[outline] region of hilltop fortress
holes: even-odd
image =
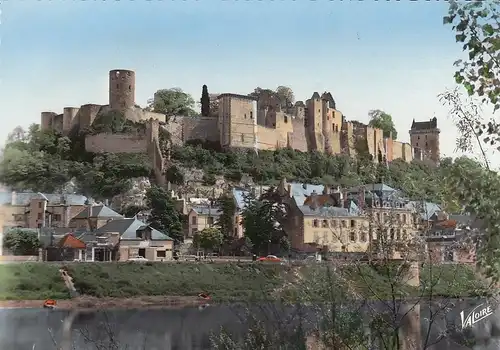
[[[92,126],[97,117],[115,111],[120,112],[128,121],[146,123],[144,134],[116,134],[104,133],[85,136],[85,145],[88,152],[137,153],[147,152],[159,177],[164,172],[166,162],[159,148],[159,129],[163,128],[170,132],[172,143],[181,145],[191,140],[218,142],[223,148],[249,148],[259,150],[275,150],[281,148],[289,148],[301,151],[315,151],[354,156],[362,149],[370,154],[375,162],[401,159],[408,162],[414,159],[428,159],[434,162],[439,162],[439,132],[436,118],[426,121],[412,123],[410,133],[410,144],[384,137],[381,129],[373,128],[356,121],[348,121],[338,109],[331,93],[326,92],[321,95],[316,91],[306,102],[298,101],[294,104],[287,103],[283,104],[275,94],[264,93],[257,99],[250,96],[228,93],[218,95],[218,111],[212,116],[187,117],[179,116],[170,118],[167,123],[165,115],[144,110],[135,104],[135,72],[128,70],[118,69],[109,71],[109,105],[86,104],[79,107],[64,107],[62,115],[52,112],[41,112],[41,130],[54,130],[64,135]]]

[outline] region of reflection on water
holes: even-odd
[[[245,324],[245,307],[236,305],[218,305],[201,309],[197,308],[150,310],[119,310],[81,314],[60,310],[34,309],[20,309],[0,310],[0,349],[27,349],[48,350],[59,348],[84,350],[97,348],[96,344],[109,349],[110,338],[119,344],[115,349],[182,350],[203,350],[211,348],[209,339],[211,332],[219,332],[222,326],[237,335],[243,335],[248,328]],[[442,338],[438,343],[426,348],[434,350],[453,350],[470,349],[470,346],[461,346],[449,340],[458,337],[449,332],[443,333],[450,323],[460,324],[460,310],[470,310],[482,301],[466,301],[452,306],[445,317],[432,318],[433,322],[428,339],[429,308],[422,306],[420,319],[421,329],[412,336],[423,343],[431,344]],[[475,334],[482,345],[476,349],[500,349],[491,334],[500,317],[500,310],[476,327]],[[272,312],[267,312],[261,307],[251,308],[255,315],[265,315],[266,323],[271,324],[283,323],[284,314],[289,315],[296,312],[297,308],[272,306]],[[418,319],[414,318],[403,322],[403,326],[407,332]],[[380,307],[371,305],[367,307],[373,312]],[[310,320],[315,319],[312,312],[306,316]],[[64,327],[71,327],[71,332],[63,332]],[[423,349],[422,344],[416,348]],[[280,315],[275,314],[278,308]],[[71,337],[64,337],[65,333]]]

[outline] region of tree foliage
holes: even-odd
[[[17,229],[12,229],[5,233],[3,239],[3,246],[11,251],[15,255],[38,255],[38,250],[41,246],[41,243],[36,232],[28,229],[16,228]]]
[[[254,253],[264,255],[271,254],[272,247],[284,245],[284,250],[289,250],[288,241],[284,239],[285,235],[282,224],[285,214],[284,208],[270,196],[264,196],[257,198],[250,195],[245,200],[246,206],[242,212],[243,224],[245,231],[245,235],[251,241]],[[270,191],[274,191],[272,188]]]
[[[48,193],[57,193],[63,191],[69,182],[73,181],[79,192],[97,199],[106,199],[122,193],[130,189],[132,177],[149,177],[151,173],[151,166],[146,155],[142,154],[105,154],[94,154],[86,152],[84,146],[85,133],[75,134],[65,136],[53,131],[41,131],[38,124],[33,124],[27,132],[19,128],[15,130],[16,137],[12,137],[6,144],[0,164],[0,182],[18,191],[32,190]],[[126,128],[130,132],[134,126],[138,130],[145,126],[131,123],[122,124],[119,118],[108,119],[104,117],[96,124],[96,128],[105,129],[109,127],[113,128],[119,124],[122,131]],[[85,131],[92,133],[94,129]]]
[[[193,246],[198,247],[205,250],[211,251],[215,251],[219,250],[224,241],[224,237],[220,230],[216,227],[209,227],[211,228],[206,228],[197,234],[193,238]]]
[[[455,76],[456,82],[464,86],[470,96],[475,94],[481,98],[483,102],[487,101],[493,104],[495,110],[500,108],[500,12],[500,1],[496,0],[482,1],[463,2],[451,1],[448,15],[443,18],[444,24],[451,24],[457,42],[463,44],[463,50],[467,55],[467,59],[461,59],[455,62],[457,69]]]
[[[258,87],[251,93],[248,95],[258,99],[264,94],[278,97],[281,103],[281,108],[285,109],[295,102],[295,97],[293,91],[290,87],[284,86],[278,86],[275,90]]]
[[[435,167],[420,161],[415,161],[408,163],[400,159],[390,162],[387,168],[385,164],[378,165],[369,159],[355,159],[345,155],[332,155],[316,152],[305,153],[288,149],[281,149],[274,152],[261,150],[257,156],[252,150],[241,152],[219,152],[203,148],[199,146],[174,147],[172,154],[173,163],[188,168],[196,168],[203,169],[206,175],[223,175],[228,179],[242,176],[244,174],[250,175],[256,183],[264,185],[277,185],[282,178],[293,181],[344,187],[377,182],[383,182],[392,187],[400,189],[406,193],[412,198],[419,200],[423,198],[440,204],[445,190],[442,185],[440,179],[446,175],[448,162],[443,160],[443,166]]]
[[[210,115],[210,99],[208,91],[208,87],[205,85],[203,85],[202,89],[202,93],[200,101],[201,107],[201,115],[205,117],[211,116]]]
[[[146,200],[147,206],[151,211],[148,222],[154,228],[170,236],[176,243],[183,242],[183,233],[180,215],[176,209],[172,198],[168,191],[162,187],[152,186],[146,191]]]
[[[172,88],[168,89],[163,89],[159,90],[155,93],[153,98],[148,101],[148,108],[157,113],[165,114],[167,118],[174,116],[193,116],[196,114],[194,110],[195,103],[194,99],[190,95],[179,88]]]
[[[379,110],[372,110],[368,112],[370,120],[368,125],[372,127],[378,128],[383,130],[384,137],[390,137],[393,139],[397,139],[398,134],[396,129],[391,115],[383,111]]]

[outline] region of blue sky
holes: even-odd
[[[269,88],[285,85],[292,87],[298,100],[306,100],[315,91],[331,91],[340,110],[349,118],[367,122],[369,109],[382,109],[393,115],[401,140],[409,141],[408,132],[412,119],[425,120],[437,115],[441,131],[442,152],[450,156],[454,149],[454,128],[436,95],[453,86],[453,62],[462,55],[450,28],[442,25],[442,17],[447,11],[447,2],[402,2],[258,1],[192,1],[64,1],[10,1],[2,4],[0,63],[1,92],[0,101],[4,121],[0,139],[2,144],[8,132],[16,126],[39,122],[40,111],[62,112],[63,107],[92,103],[107,104],[108,70],[118,68],[136,70],[136,102],[141,105],[159,88],[180,87],[199,99],[202,84],[207,84],[210,92],[250,93],[257,86]]]

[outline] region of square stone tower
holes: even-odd
[[[411,127],[409,131],[410,137],[410,142],[415,154],[415,158],[419,159],[428,159],[437,164],[440,159],[440,149],[439,140],[440,130],[437,125],[437,118],[435,117],[427,121],[417,122],[413,120]]]

